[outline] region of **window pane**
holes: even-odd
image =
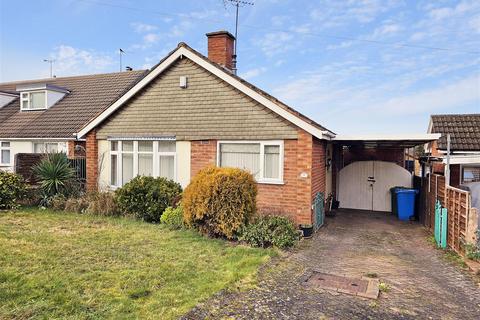
[[[44,143],[34,143],[34,153],[43,153],[45,152]]]
[[[159,159],[159,175],[160,177],[164,177],[168,179],[174,180],[174,166],[175,160],[174,156],[160,156]]]
[[[110,184],[114,186],[118,185],[117,184],[117,155],[111,155],[111,177]]]
[[[11,163],[10,162],[10,150],[2,150],[1,153],[0,158],[0,163],[7,164]]]
[[[29,101],[27,100],[22,100],[21,103],[22,104],[21,107],[23,109],[30,109],[29,105]]]
[[[133,141],[123,141],[122,144],[122,151],[133,151]]]
[[[111,151],[117,151],[118,149],[118,142],[116,141],[111,141]]]
[[[54,153],[58,152],[58,144],[56,143],[47,143],[46,146],[46,152],[49,153]]]
[[[139,141],[138,144],[138,151],[141,152],[153,152],[153,141]]]
[[[260,144],[221,144],[220,147],[221,152],[220,161],[220,166],[225,167],[234,167],[243,169],[247,170],[252,173],[255,177],[259,178],[260,168]]]
[[[1,147],[5,148],[9,148],[10,146],[10,142],[1,142]]]
[[[159,141],[158,144],[159,144],[158,149],[159,152],[175,152],[175,146],[176,142],[174,141]]]
[[[280,158],[280,146],[267,146],[269,145],[265,146],[264,155],[264,178],[279,179],[280,177],[280,168],[279,164]]]
[[[124,184],[131,180],[133,177],[133,154],[122,154],[122,177],[123,175],[122,183]]]
[[[153,174],[153,154],[138,154],[138,174],[141,175],[148,176],[152,176]]]
[[[36,92],[34,93],[30,93],[30,98],[31,108],[34,109],[44,108],[46,107],[45,102],[45,92]]]

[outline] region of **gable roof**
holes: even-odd
[[[447,150],[447,134],[450,134],[451,140],[451,151],[480,151],[480,114],[445,114],[443,115],[432,115],[429,127],[429,132],[442,134],[441,138],[438,141],[438,149],[443,150]]]
[[[27,111],[21,111],[19,98],[0,108],[0,138],[9,139],[34,138],[74,139],[74,134],[109,106],[142,78],[146,74],[146,70],[133,71],[70,77],[53,78],[37,80],[0,83],[0,92],[16,93],[17,86],[32,84],[45,84],[51,86],[66,88],[69,92],[53,106],[45,110]]]
[[[175,50],[171,52],[155,66],[151,70],[147,75],[130,89],[109,107],[79,131],[78,136],[82,137],[104,121],[119,108],[148,84],[158,76],[178,59],[185,57],[197,64],[261,104],[292,123],[308,132],[319,139],[329,139],[333,137],[334,133],[312,120],[293,109],[267,93],[230,72],[207,58],[184,43],[180,43]]]

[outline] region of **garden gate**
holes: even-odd
[[[315,230],[318,230],[324,223],[325,218],[324,201],[324,195],[322,192],[318,192],[315,197],[313,203],[312,207],[315,221],[314,226]]]

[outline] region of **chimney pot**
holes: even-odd
[[[233,72],[235,67],[233,60],[234,48],[234,44],[235,38],[232,34],[227,31],[218,31],[214,32],[208,33],[206,35],[208,39],[208,57],[211,61],[221,65]]]

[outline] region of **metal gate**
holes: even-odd
[[[439,201],[437,199],[435,206],[435,217],[434,234],[437,246],[442,248],[446,248],[447,244],[447,226],[448,216],[447,209],[442,207]]]
[[[314,221],[315,219],[314,226],[315,230],[318,230],[324,223],[325,218],[324,201],[324,194],[320,192],[318,192],[315,197],[313,203],[312,207],[314,216]]]

